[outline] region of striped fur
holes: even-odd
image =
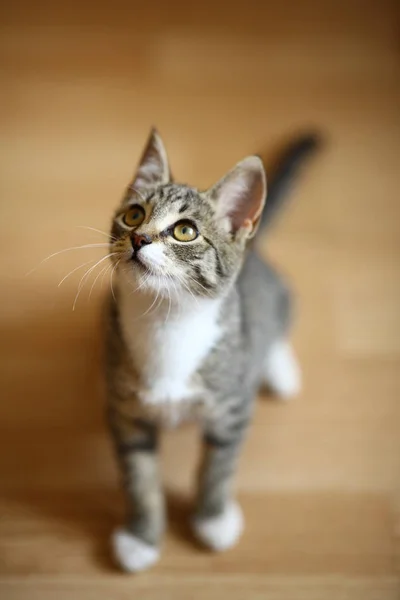
[[[164,147],[157,133],[153,131],[136,175],[113,219],[110,245],[114,254],[116,300],[110,297],[107,315],[107,371],[109,420],[125,488],[128,507],[126,529],[114,538],[115,552],[122,567],[128,570],[141,570],[153,564],[165,527],[165,510],[158,465],[158,431],[162,427],[193,419],[198,420],[204,440],[204,455],[200,470],[194,522],[200,539],[214,549],[224,549],[235,542],[242,529],[241,513],[234,501],[233,481],[241,446],[250,423],[255,394],[265,377],[266,356],[276,341],[286,338],[290,321],[290,294],[286,285],[276,272],[248,250],[248,240],[254,235],[265,199],[265,179],[261,162],[256,158],[245,159],[211,190],[201,192],[192,187],[167,181],[170,171]],[[139,203],[146,216],[134,233],[152,241],[135,254],[131,242],[132,229],[124,224],[124,215],[130,207]],[[183,244],[173,237],[174,224],[182,219],[190,221],[200,234],[195,240]]]

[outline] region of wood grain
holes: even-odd
[[[128,598],[136,594],[145,599],[208,598],[295,600],[395,600],[400,590],[400,211],[399,196],[400,114],[400,69],[398,45],[398,8],[395,2],[370,0],[230,3],[134,2],[60,4],[20,0],[3,8],[0,30],[2,108],[1,123],[0,284],[0,370],[2,398],[0,405],[0,598],[6,600]],[[123,513],[118,479],[104,424],[100,358],[99,308],[109,280],[96,287],[89,302],[87,284],[73,313],[72,305],[84,268],[76,271],[58,288],[57,283],[77,265],[104,255],[104,249],[71,250],[37,266],[43,258],[65,247],[104,241],[103,236],[77,226],[108,229],[110,215],[132,173],[150,125],[157,124],[166,142],[176,177],[202,187],[210,184],[247,153],[260,152],[270,166],[278,148],[299,131],[311,129],[321,132],[324,142],[319,156],[304,173],[291,195],[291,206],[261,243],[261,250],[284,268],[298,293],[298,318],[293,338],[303,366],[305,382],[301,396],[288,405],[261,398],[241,464],[238,485],[248,524],[242,544],[224,556],[209,555],[194,545],[187,528],[198,447],[196,430],[189,428],[165,435],[163,454],[165,480],[169,493],[171,525],[161,563],[151,572],[132,579],[116,572],[110,558],[107,537]]]

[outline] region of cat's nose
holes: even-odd
[[[144,246],[152,243],[152,241],[151,237],[145,234],[137,234],[133,232],[132,232],[130,237],[132,246],[135,252],[139,250]]]

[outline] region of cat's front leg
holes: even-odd
[[[216,551],[224,551],[235,545],[243,531],[244,525],[242,510],[234,497],[233,482],[239,453],[244,435],[248,425],[248,418],[242,415],[239,407],[234,416],[226,414],[224,418],[226,422],[221,428],[221,424],[208,424],[205,432],[204,439],[203,457],[200,469],[198,497],[193,524],[195,535],[203,544]]]
[[[115,443],[116,452],[122,475],[127,504],[127,517],[125,526],[116,530],[113,535],[112,541],[115,558],[123,570],[130,572],[136,572],[144,570],[152,566],[159,559],[161,539],[165,528],[165,503],[160,481],[157,447],[158,432],[154,424],[138,418],[129,418],[120,413],[118,409],[114,408],[109,411],[109,420]]]

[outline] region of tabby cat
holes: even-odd
[[[109,299],[107,311],[106,361],[109,421],[123,478],[127,504],[126,524],[114,533],[112,540],[115,558],[124,571],[135,572],[150,568],[158,559],[166,523],[165,504],[159,471],[158,440],[160,428],[195,419],[200,425],[204,448],[192,521],[193,532],[201,543],[215,551],[230,549],[238,540],[244,527],[242,511],[234,496],[233,481],[240,449],[251,419],[255,399],[260,385],[265,384],[277,395],[287,397],[297,393],[300,386],[300,372],[288,338],[291,315],[291,296],[286,284],[272,267],[261,261],[250,243],[260,223],[267,223],[282,199],[282,192],[302,161],[316,146],[311,136],[302,138],[290,147],[272,184],[266,208],[266,178],[262,161],[256,155],[245,158],[207,191],[173,182],[165,148],[159,134],[152,130],[135,176],[113,218],[110,241],[114,269],[115,295]]]

